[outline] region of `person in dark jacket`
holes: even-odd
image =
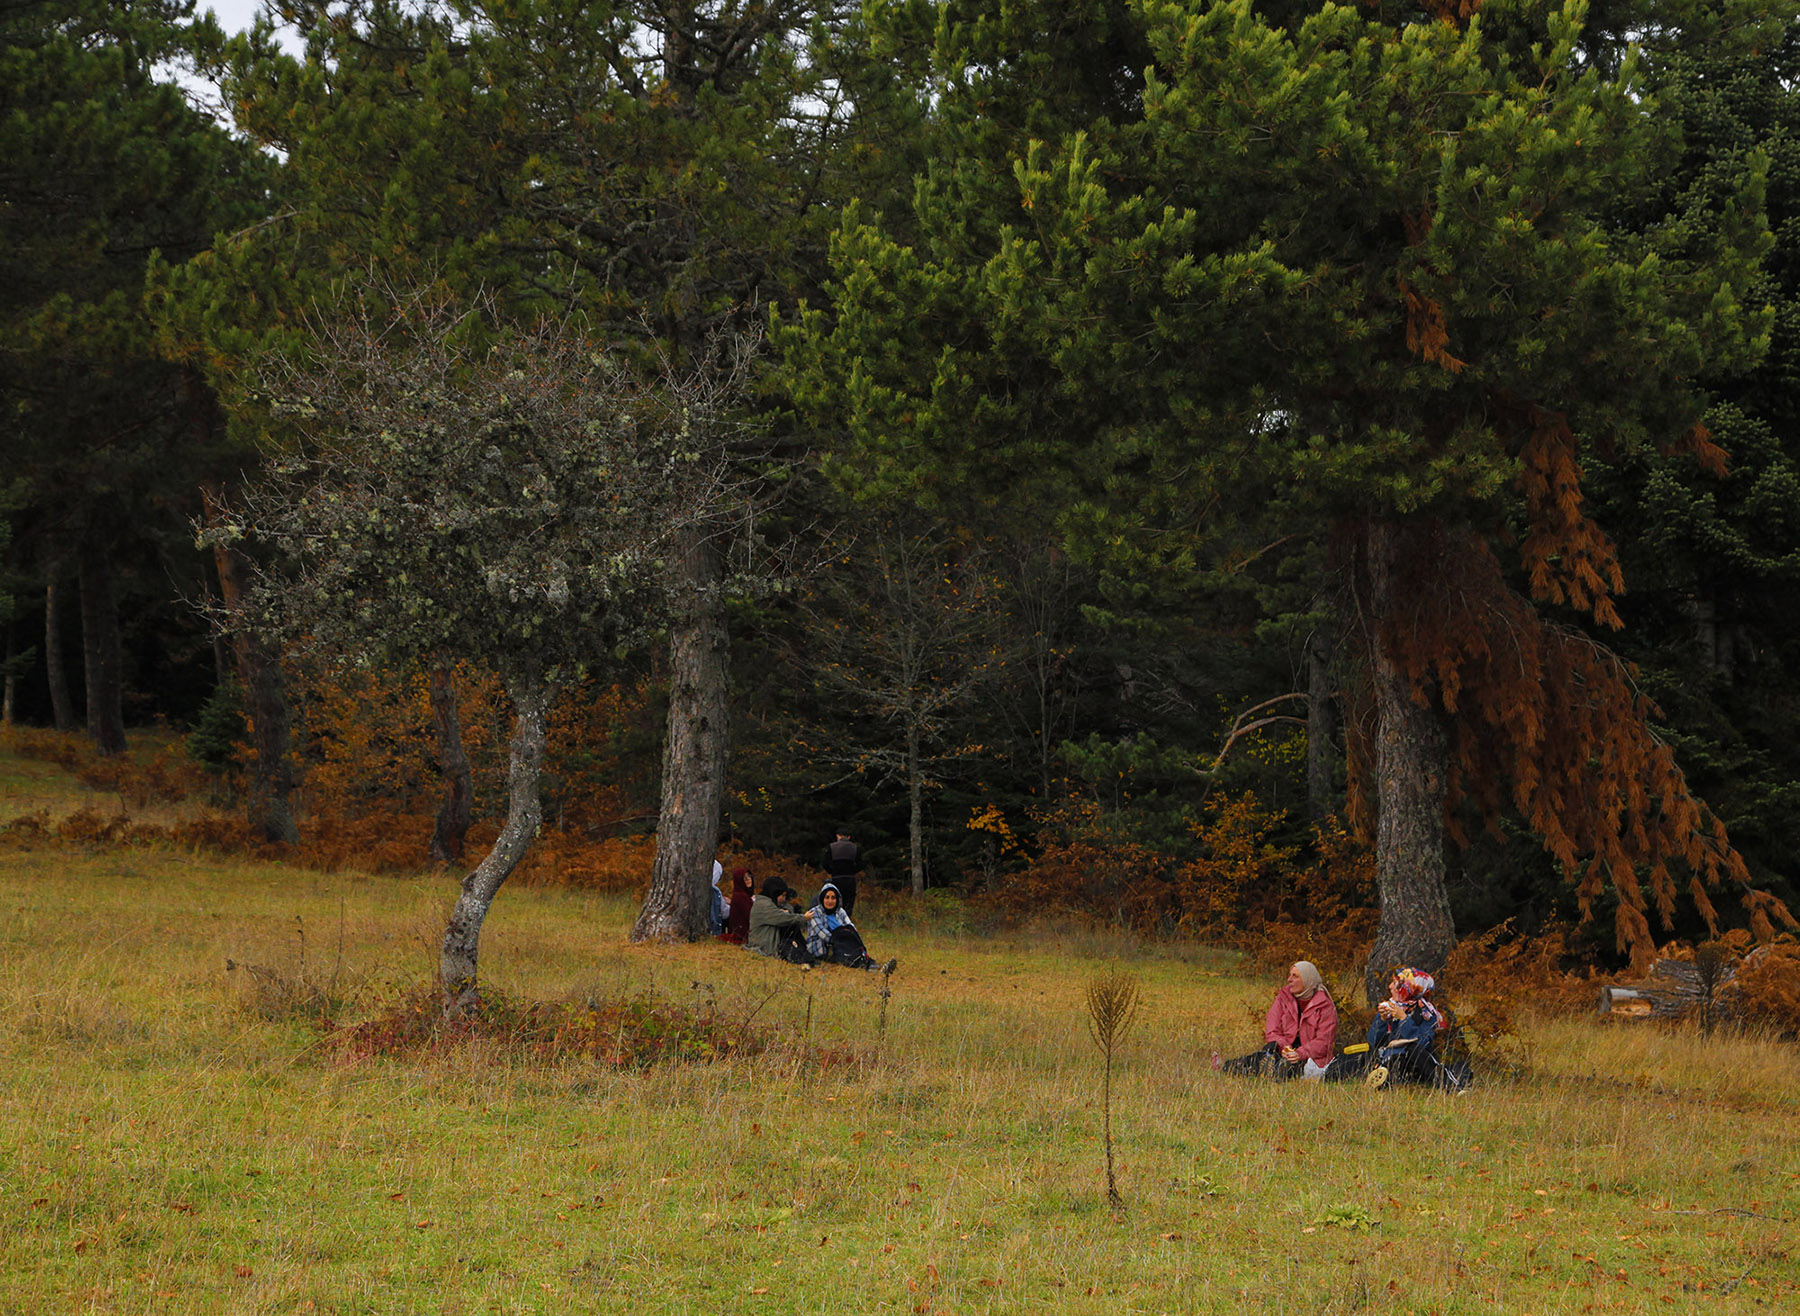
[[[1334,1060],[1322,1076],[1326,1081],[1340,1082],[1364,1079],[1369,1086],[1378,1088],[1397,1082],[1430,1082],[1433,1065],[1431,1050],[1449,1021],[1427,997],[1436,985],[1432,976],[1412,967],[1402,967],[1390,981],[1387,998],[1380,1002],[1367,1034],[1367,1050],[1358,1055],[1343,1055]]]
[[[860,847],[850,838],[847,829],[840,827],[835,831],[835,840],[827,846],[824,861],[824,870],[839,890],[845,913],[853,915],[856,902],[858,877],[865,871]]]
[[[783,901],[789,889],[781,878],[771,877],[765,881],[761,892],[754,897],[749,916],[747,946],[758,953],[804,964],[813,963],[813,957],[806,951],[803,930],[812,918],[810,912],[800,912],[787,908]]]

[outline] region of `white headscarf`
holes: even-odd
[[[1298,999],[1306,999],[1323,986],[1322,976],[1314,964],[1308,961],[1297,961],[1292,967],[1292,971],[1298,973],[1307,990]]]

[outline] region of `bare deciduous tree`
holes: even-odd
[[[464,879],[443,940],[439,971],[446,1011],[465,1011],[477,1003],[478,938],[492,899],[526,852],[542,820],[539,793],[547,716],[563,683],[649,636],[664,616],[666,558],[694,525],[713,525],[744,492],[723,452],[750,352],[745,340],[715,341],[703,358],[684,367],[654,353],[635,361],[570,318],[521,326],[502,323],[489,306],[461,307],[432,292],[369,286],[308,323],[303,350],[269,365],[258,381],[282,447],[268,474],[204,532],[209,540],[255,539],[273,548],[278,566],[264,572],[252,601],[288,638],[350,661],[415,666],[463,658],[496,672],[512,706],[508,815],[494,847]]]

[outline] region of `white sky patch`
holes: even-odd
[[[184,65],[168,64],[157,69],[158,78],[171,80],[181,86],[196,106],[228,126],[232,126],[232,119],[225,106],[219,84]],[[210,10],[220,27],[229,35],[247,31],[265,8],[263,0],[203,0],[195,7],[200,14]],[[285,50],[296,55],[301,53],[304,45],[293,26],[277,26],[278,39]]]

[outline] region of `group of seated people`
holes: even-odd
[[[1439,1038],[1449,1027],[1448,1016],[1427,998],[1436,985],[1432,976],[1412,967],[1402,967],[1390,978],[1386,998],[1378,1003],[1364,1043],[1335,1051],[1338,1011],[1314,964],[1301,960],[1292,965],[1285,985],[1278,990],[1265,1018],[1265,1042],[1261,1048],[1245,1056],[1224,1061],[1214,1052],[1213,1067],[1224,1074],[1263,1075],[1279,1080],[1312,1079],[1327,1082],[1361,1081],[1377,1089],[1391,1084],[1444,1082],[1457,1089],[1467,1085],[1466,1075],[1450,1074],[1436,1054]]]
[[[795,903],[799,893],[776,876],[765,879],[761,891],[753,895],[752,878],[747,869],[739,868],[732,872],[730,897],[726,898],[715,880],[714,931],[726,941],[744,945],[760,953],[804,966],[831,964],[892,974],[898,964],[897,957],[879,963],[869,954],[838,886],[829,880],[821,888],[812,906],[801,911]]]

